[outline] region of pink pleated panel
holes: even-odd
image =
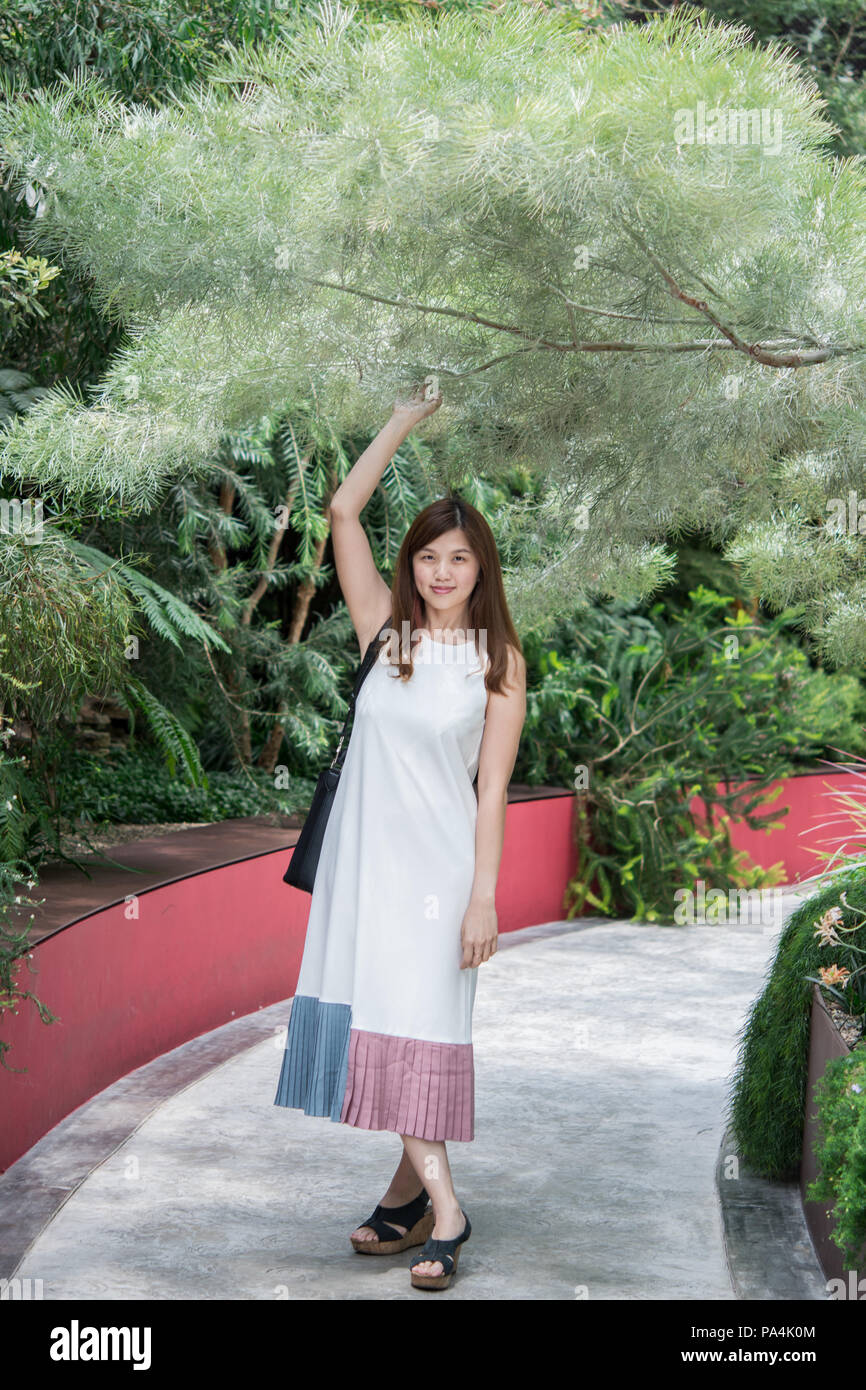
[[[347,1079],[340,1118],[341,1122],[372,1130],[389,1130],[431,1140],[471,1141],[474,1136],[474,1064],[472,1044],[453,1044],[401,1037],[351,1029]]]

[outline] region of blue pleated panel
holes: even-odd
[[[295,995],[292,1005],[285,1048],[274,1103],[289,1107],[300,1108],[308,1115],[327,1116],[339,1122],[347,1078],[351,1020],[351,1005],[323,1002],[312,996]]]
[[[349,1008],[349,1015],[344,1030],[344,1040],[337,1078],[337,1083],[334,1088],[332,1108],[330,1114],[331,1119],[339,1122],[347,1083],[349,1061],[351,1030],[351,1010],[348,1005],[343,1007]]]

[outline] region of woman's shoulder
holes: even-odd
[[[526,661],[521,651],[513,643],[505,642],[507,657],[507,678],[510,684],[517,678],[524,678],[526,673]]]
[[[504,645],[506,652],[506,662],[505,683],[508,687],[513,688],[525,684],[526,670],[526,662],[522,653],[513,643],[506,641]],[[483,649],[485,674],[489,673],[492,663],[490,650],[485,645]]]

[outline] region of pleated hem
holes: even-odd
[[[274,1103],[367,1130],[387,1130],[424,1139],[469,1142],[474,1138],[474,1045],[436,1042],[353,1029],[351,1005],[321,1001],[313,996],[295,995]]]
[[[345,1123],[372,1130],[389,1130],[429,1140],[450,1140],[468,1142],[474,1138],[474,1060],[472,1044],[453,1044],[408,1038],[351,1029],[346,1084],[340,1119]]]
[[[324,1002],[313,996],[296,995],[293,1000],[286,1041],[274,1104],[302,1109],[306,1114],[330,1118],[339,1122],[348,1064],[349,1039],[351,1024],[351,1007],[347,1004]]]

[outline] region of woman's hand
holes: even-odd
[[[463,954],[460,969],[473,968],[486,961],[496,952],[498,940],[498,928],[497,915],[493,904],[481,901],[471,900],[464,916],[461,929],[461,943]]]
[[[428,378],[424,383],[414,389],[410,397],[405,401],[398,400],[394,402],[393,415],[398,418],[413,425],[433,413],[441,406],[443,397],[441,391],[437,390],[427,398],[426,389],[427,383],[432,378]]]

